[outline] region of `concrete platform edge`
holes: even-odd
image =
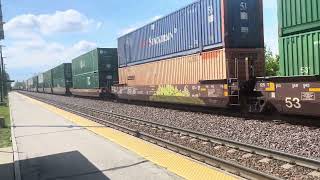
[[[239,177],[229,173],[223,171],[223,170],[208,166],[207,165],[170,150],[164,149],[161,147],[152,143],[148,142],[125,133],[111,128],[100,129],[96,122],[58,108],[49,104],[45,103],[22,94],[18,93],[20,96],[25,97],[34,103],[48,110],[53,113],[57,114],[69,121],[80,126],[84,126],[88,130],[99,136],[109,140],[129,150],[159,166],[166,169],[171,172],[185,179],[239,179]]]
[[[14,179],[17,180],[21,180],[20,161],[19,154],[19,153],[17,144],[15,136],[14,127],[14,123],[12,115],[12,111],[11,107],[10,98],[9,99],[9,109],[11,125],[11,137],[13,152],[14,169]]]

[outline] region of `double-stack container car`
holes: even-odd
[[[72,67],[71,63],[64,63],[52,69],[52,90],[53,94],[69,95],[70,93],[70,88],[72,88]]]
[[[38,88],[38,76],[35,76],[27,80],[27,90],[33,92],[37,92]]]
[[[30,78],[26,80],[26,91],[31,91],[31,87],[33,82],[32,79],[33,78]]]
[[[199,0],[187,6],[119,38],[118,43],[118,49],[106,48],[98,48],[72,60],[72,69],[70,64],[65,64],[43,74],[43,86],[40,75],[32,78],[27,81],[27,91],[52,92],[59,94],[68,94],[68,87],[73,95],[102,97],[113,95],[121,99],[163,102],[219,107],[239,107],[252,112],[275,111],[288,114],[308,115],[320,117],[320,113],[317,109],[320,105],[320,2],[316,0],[278,0],[279,27],[280,70],[281,76],[275,77],[265,77],[263,19],[262,0]],[[72,70],[72,79],[70,76]]]
[[[49,70],[45,72],[44,71],[43,76],[44,92],[47,93],[52,94],[52,70]]]
[[[257,76],[264,76],[264,56],[263,19],[262,0],[199,0],[187,6],[118,39],[119,73],[119,85],[113,87],[113,91],[120,99],[130,99],[150,101],[172,102],[176,103],[223,107],[240,104],[240,94],[244,95],[253,91],[252,79]],[[242,86],[247,88],[240,92]]]
[[[111,87],[118,79],[118,74],[117,69],[118,65],[117,48],[97,48],[72,60],[72,70],[73,88],[69,91],[71,91],[73,95],[98,97],[103,96],[110,96],[111,91]]]
[[[40,73],[38,76],[38,83],[37,92],[42,93],[44,93],[44,78],[43,73]]]
[[[296,114],[316,116],[320,116],[320,111],[315,107],[319,107],[320,103],[320,17],[320,1],[316,0],[278,0],[279,26],[279,41],[280,63],[280,69],[281,77],[276,77],[262,78],[261,83],[257,83],[256,91],[261,91],[263,96],[261,104],[264,108],[270,108],[286,114]]]

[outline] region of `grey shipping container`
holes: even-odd
[[[177,56],[181,56],[218,48],[263,48],[264,44],[263,31],[263,9],[262,0],[199,0],[177,11],[143,27],[123,36],[118,39],[118,47],[119,63],[120,67],[158,60]]]
[[[73,89],[70,90],[74,94],[81,95],[82,92],[89,92],[84,90],[90,90],[101,89],[105,91],[110,91],[111,87],[114,83],[118,81],[118,74],[117,70],[118,66],[118,62],[117,49],[115,48],[97,48],[72,60],[72,67]],[[99,94],[100,92],[94,90]],[[83,90],[81,93],[79,91]]]
[[[31,89],[30,90],[34,92],[37,92],[38,86],[38,76],[34,76],[32,79]]]
[[[33,80],[34,79],[30,78],[27,80],[26,89],[27,91],[31,91],[33,84]]]
[[[64,63],[52,69],[52,82],[53,86],[52,90],[54,94],[67,94],[71,93],[69,91],[71,87],[72,89],[72,70],[71,63]]]
[[[38,92],[39,92],[43,93],[44,91],[44,78],[43,73],[40,73],[38,76]]]

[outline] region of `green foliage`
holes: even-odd
[[[23,89],[27,86],[26,85],[24,82],[21,82],[17,81],[14,85],[14,87],[13,85],[14,89]]]
[[[1,129],[0,127],[0,148],[10,147],[11,146],[11,142],[10,137],[11,139],[11,133],[10,128],[3,128]]]
[[[0,148],[7,147],[11,146],[11,142],[10,137],[11,137],[10,124],[10,120],[9,107],[7,106],[0,106],[0,116],[5,118],[5,128],[0,128]]]
[[[190,93],[188,89],[185,87],[183,91],[179,90],[177,87],[170,85],[166,85],[164,86],[160,86],[157,91],[154,95],[159,96],[175,96],[190,97]]]
[[[278,76],[280,73],[280,59],[279,55],[273,55],[272,51],[269,48],[268,51],[265,47],[265,53],[266,69],[266,76]]]

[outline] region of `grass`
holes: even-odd
[[[4,117],[5,119],[5,128],[0,128],[0,148],[8,147],[11,146],[11,135],[10,122],[10,118],[9,107],[6,105],[2,105],[4,106],[0,106],[0,117]]]

